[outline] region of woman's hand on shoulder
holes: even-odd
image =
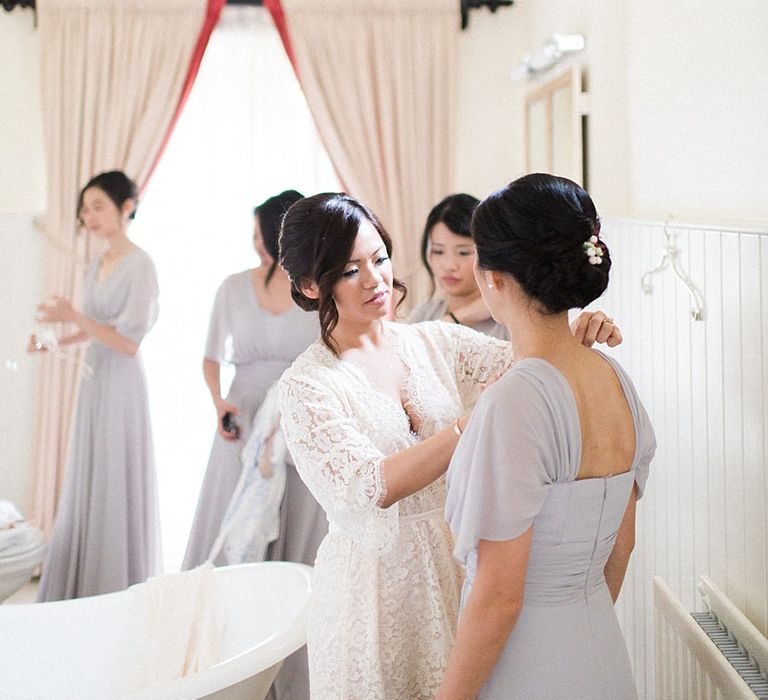
[[[587,347],[591,347],[595,342],[614,347],[622,343],[623,339],[619,327],[615,324],[614,320],[601,311],[591,312],[586,311],[581,313],[570,325],[574,337]]]

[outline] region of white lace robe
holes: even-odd
[[[386,490],[381,471],[382,460],[445,428],[474,404],[482,383],[511,364],[510,344],[485,336],[463,326],[436,321],[412,325],[386,324],[396,337],[396,349],[407,370],[405,400],[418,418],[419,434],[414,434],[403,407],[372,387],[364,373],[352,363],[336,358],[320,341],[309,347],[280,379],[279,398],[285,437],[300,475],[327,513],[331,530],[319,549],[315,566],[312,603],[308,622],[308,640],[311,695],[319,700],[419,700],[433,697],[441,680],[455,631],[462,575],[452,557],[451,535],[444,519],[445,477],[385,510],[377,506]]]

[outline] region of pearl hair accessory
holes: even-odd
[[[598,238],[596,235],[592,235],[588,240],[582,244],[582,248],[588,256],[589,263],[593,265],[598,265],[602,263],[602,259],[604,252],[598,244]]]

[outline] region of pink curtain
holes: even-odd
[[[47,208],[43,227],[49,244],[46,259],[46,292],[76,299],[82,274],[91,252],[90,240],[77,232],[75,207],[79,188],[93,175],[106,169],[122,169],[144,188],[189,92],[211,32],[226,0],[38,0],[37,11],[40,32],[43,116],[47,169]],[[38,428],[34,462],[34,521],[47,532],[52,526],[67,454],[69,430],[76,399],[79,374],[75,366],[54,356],[45,358],[42,366],[38,402]]]
[[[393,238],[395,272],[409,286],[411,303],[428,295],[428,285],[419,260],[419,237],[429,209],[451,190],[454,155],[454,82],[459,21],[458,2],[450,0],[265,0],[287,48],[322,139],[337,170],[348,191],[369,205],[379,215]]]

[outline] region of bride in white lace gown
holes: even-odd
[[[281,263],[293,282],[293,297],[302,308],[319,311],[322,338],[306,350],[282,376],[279,387],[283,431],[300,475],[325,510],[331,526],[316,559],[308,633],[311,697],[320,699],[413,700],[433,698],[443,675],[455,630],[462,574],[452,558],[452,540],[443,516],[445,500],[444,472],[483,383],[511,366],[510,345],[460,325],[436,321],[408,326],[385,321],[394,289],[403,290],[392,274],[389,237],[371,211],[347,195],[325,194],[299,201],[286,214],[281,240]],[[593,318],[591,336],[605,341],[614,330],[600,315]]]

